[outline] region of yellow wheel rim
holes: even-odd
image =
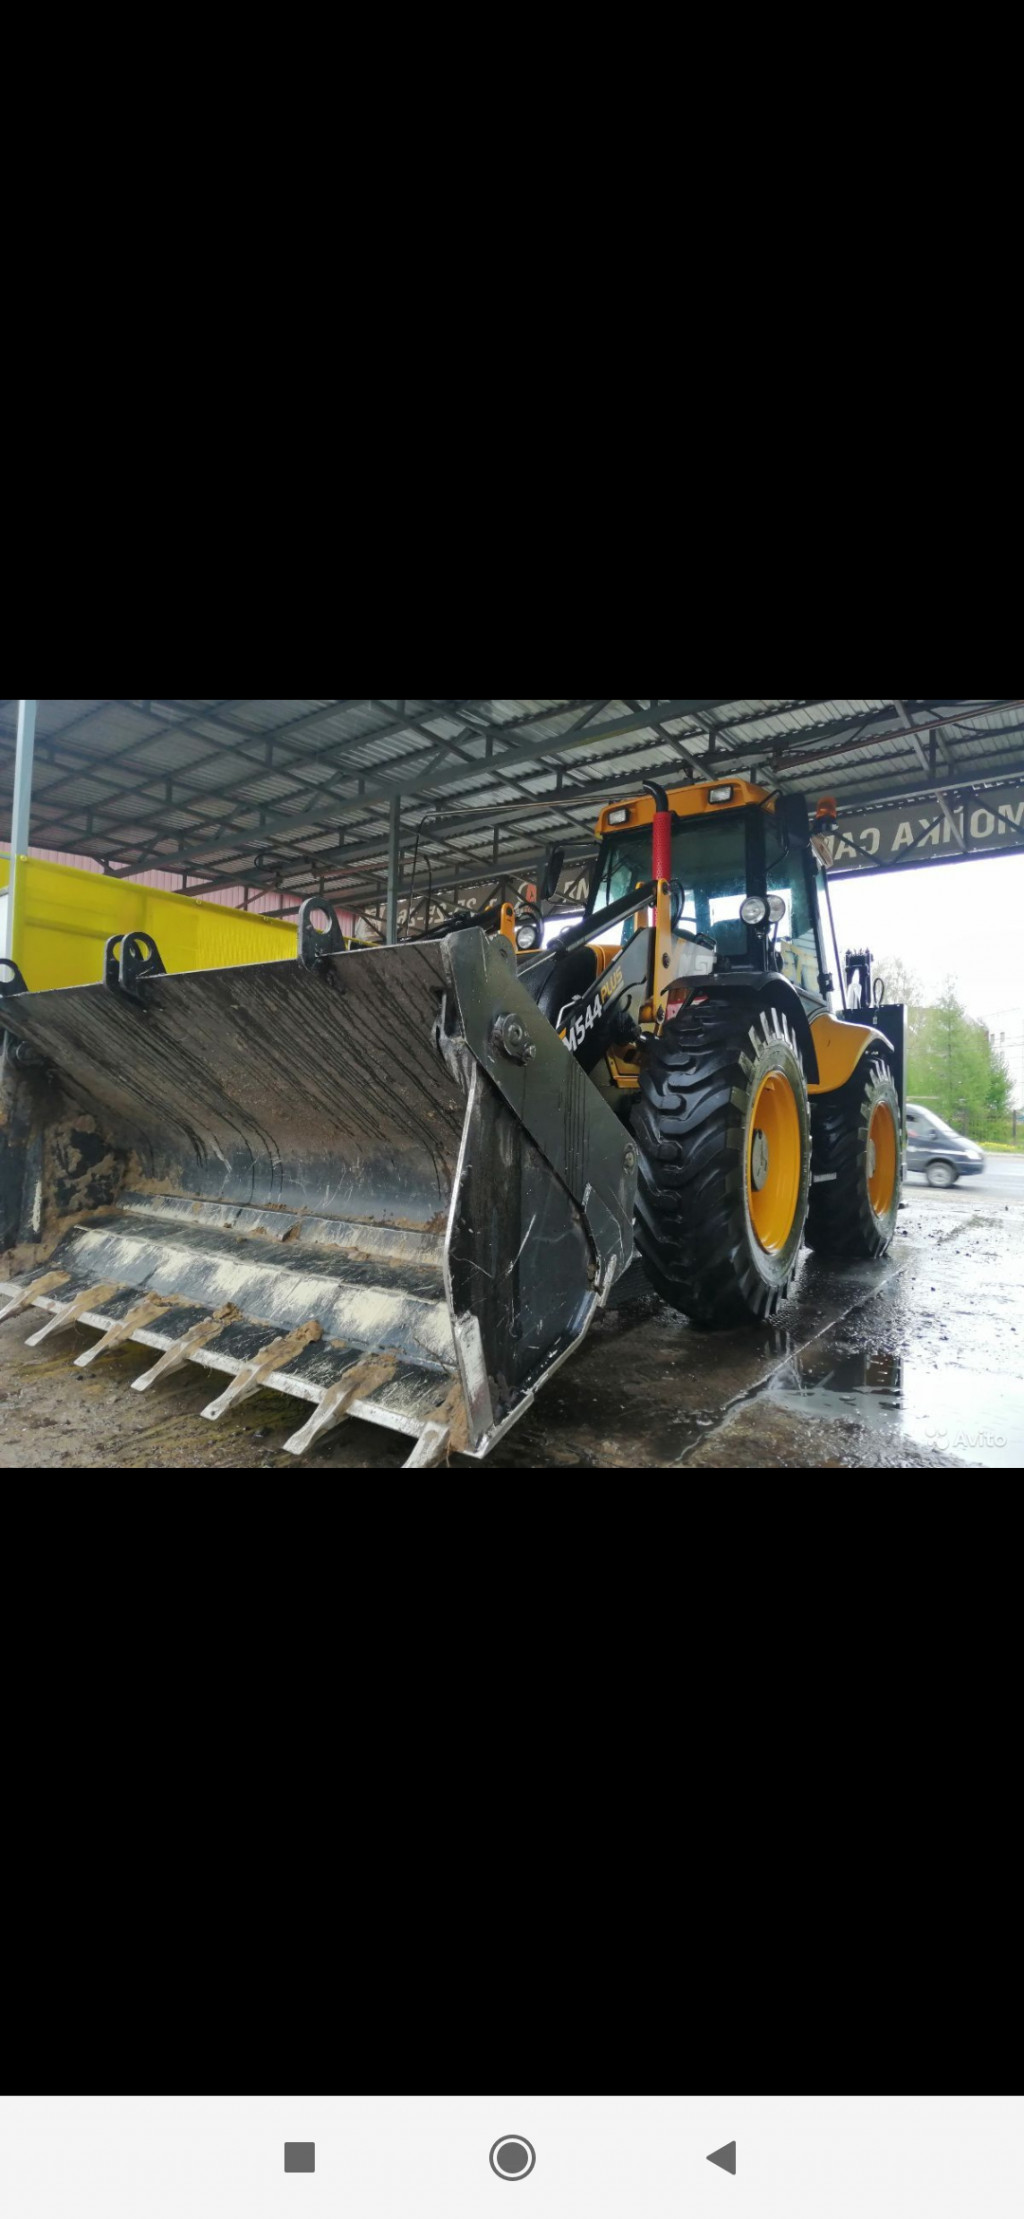
[[[896,1186],[898,1154],[896,1130],[891,1107],[885,1103],[877,1103],[871,1115],[868,1133],[867,1163],[869,1200],[875,1216],[884,1217],[891,1208]]]
[[[774,1072],[764,1078],[758,1090],[751,1120],[746,1169],[748,1202],[751,1221],[760,1246],[769,1254],[783,1249],[789,1237],[795,1219],[801,1179],[801,1139],[798,1107],[791,1083],[782,1073]]]

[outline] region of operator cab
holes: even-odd
[[[671,814],[671,880],[683,889],[683,906],[675,924],[714,946],[717,971],[779,972],[819,1008],[825,1000],[825,963],[819,938],[815,859],[808,840],[806,803],[799,797],[776,797],[742,779],[673,789],[668,796]],[[599,927],[602,912],[651,880],[652,798],[645,796],[605,807],[598,821],[599,850],[589,889],[586,918]],[[600,937],[624,946],[644,924],[644,911],[638,911]]]

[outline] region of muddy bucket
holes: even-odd
[[[151,942],[125,940],[100,984],[34,993],[0,977],[4,1070],[0,1171],[0,1238],[9,1284],[0,1291],[0,1317],[31,1304],[50,1314],[41,1336],[82,1322],[102,1336],[75,1359],[81,1365],[128,1338],[154,1351],[154,1365],[132,1385],[142,1391],[189,1363],[220,1376],[204,1415],[213,1419],[261,1385],[293,1395],[306,1409],[287,1446],[298,1454],[348,1413],[415,1436],[410,1464],[441,1460],[450,1448],[485,1455],[581,1338],[632,1253],[633,1153],[627,1134],[519,983],[509,942],[472,929],[433,941],[345,953],[302,916],[298,959],[166,976]]]

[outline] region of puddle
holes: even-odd
[[[898,1433],[919,1445],[987,1467],[1018,1470],[1024,1463],[1024,1382],[951,1365],[932,1371],[917,1361],[882,1349],[837,1355],[820,1343],[813,1343],[772,1376],[766,1391],[792,1410],[795,1398],[806,1416],[827,1419],[847,1418],[876,1431]]]

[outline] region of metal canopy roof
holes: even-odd
[[[786,790],[835,793],[844,814],[889,798],[943,793],[1024,778],[1024,701],[887,700],[807,700],[247,700],[39,700],[31,813],[31,845],[95,858],[116,874],[177,871],[194,892],[227,886],[282,886],[297,897],[323,890],[347,908],[375,908],[385,897],[389,828],[400,841],[400,891],[407,891],[414,861],[419,894],[428,880],[434,892],[531,872],[549,841],[564,841],[569,857],[586,852],[599,803],[653,775],[664,782],[746,771]],[[10,828],[17,702],[0,701],[0,837]]]

